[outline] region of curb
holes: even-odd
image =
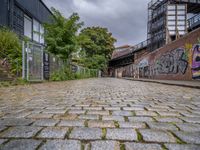
[[[161,84],[168,85],[176,86],[185,87],[191,88],[200,89],[200,86],[191,85],[183,84],[169,83],[160,81],[156,80],[158,81],[154,80],[156,81],[150,80],[144,80],[140,79],[126,78],[122,78],[122,79],[134,81],[148,82]]]

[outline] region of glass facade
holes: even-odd
[[[24,35],[30,39],[38,43],[44,44],[44,27],[36,20],[31,18],[26,15],[24,15]]]
[[[24,35],[29,38],[32,39],[32,30],[33,32],[32,27],[32,19],[26,15],[24,15]]]
[[[187,18],[186,13],[187,15],[186,5],[184,4],[169,4],[167,7],[167,29],[169,33],[170,36],[176,36],[176,34],[180,35],[184,35],[187,31],[186,24],[188,23],[186,22]]]

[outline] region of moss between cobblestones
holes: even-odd
[[[164,144],[162,145],[161,146],[162,150],[168,150]]]
[[[135,111],[132,111],[133,116],[137,116],[136,115]]]
[[[100,115],[99,118],[99,120],[102,120],[102,115]]]
[[[127,116],[124,116],[125,122],[128,122],[129,121]]]
[[[85,116],[88,112],[88,111],[87,109],[84,114]]]
[[[43,140],[38,146],[35,150],[39,150],[42,145],[44,145],[45,142],[46,144],[46,140]]]
[[[71,126],[66,134],[66,138],[68,139],[73,129]]]
[[[187,143],[183,141],[172,132],[170,133],[176,138],[176,142],[179,144],[185,144]]]
[[[127,107],[131,107],[131,105],[129,104],[127,104]]]
[[[177,123],[172,123],[178,130],[178,131],[182,130],[175,124]]]
[[[37,136],[41,133],[44,128],[45,130],[45,127],[43,127],[32,137],[37,139]]]
[[[109,115],[112,115],[112,111],[110,109],[109,111]]]
[[[114,124],[116,128],[119,128],[120,126],[118,122],[116,121],[114,121]]]
[[[81,150],[87,150],[91,150],[91,144],[87,141],[81,141]],[[85,146],[89,145],[88,146],[88,147]],[[86,149],[86,148],[87,148],[88,149]]]
[[[88,127],[88,120],[85,120],[84,125],[86,127]]]
[[[138,141],[143,142],[144,142],[143,137],[137,128],[136,130]]]
[[[159,122],[153,117],[151,118],[155,121],[153,122]]]
[[[85,148],[83,143],[81,143],[81,150],[84,150]]]
[[[102,140],[106,140],[106,135],[107,131],[106,128],[102,128]]]
[[[0,149],[5,145],[13,139],[11,138],[1,144],[0,147]]]
[[[122,143],[120,143],[120,150],[126,150],[125,147],[126,146]]]
[[[150,129],[150,125],[149,127],[148,123],[144,122],[145,125],[147,129]]]

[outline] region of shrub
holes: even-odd
[[[70,67],[65,67],[65,68],[55,72],[50,76],[50,80],[53,81],[63,81],[68,80],[81,79],[95,77],[97,76],[97,70],[91,69],[85,69],[84,73],[83,71],[74,73],[71,71]]]
[[[0,59],[3,59],[7,61],[9,65],[11,73],[21,72],[22,66],[22,54],[20,41],[17,35],[13,32],[8,29],[4,28],[0,28]]]

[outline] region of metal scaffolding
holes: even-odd
[[[168,43],[182,36],[188,32],[188,28],[187,15],[189,13],[197,14],[200,13],[200,1],[198,0],[151,0],[148,5],[148,30],[147,36],[148,42],[148,48],[151,52],[152,51],[159,48]]]

